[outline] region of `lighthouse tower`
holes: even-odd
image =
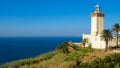
[[[86,39],[84,38],[88,39],[88,45],[86,44],[85,46],[89,46],[90,44],[92,48],[100,49],[104,49],[105,47],[105,41],[103,40],[101,40],[101,34],[104,29],[104,12],[103,14],[100,10],[100,6],[98,4],[95,6],[95,10],[91,15],[91,34],[83,34],[83,39]]]
[[[104,13],[101,13],[100,8],[101,7],[97,4],[95,7],[95,13],[94,11],[91,15],[91,35],[100,35],[102,31],[103,29],[104,31]]]
[[[95,10],[91,15],[91,34],[83,34],[83,39],[88,39],[88,43],[84,46],[88,47],[86,46],[91,46],[92,48],[99,49],[105,49],[106,48],[106,44],[104,40],[101,39],[101,34],[104,29],[104,12],[103,14],[100,10],[100,6],[98,4],[95,6]],[[108,47],[113,46],[117,45],[116,44],[115,42],[116,40],[116,36],[113,35],[113,40],[112,40],[108,42]],[[120,45],[120,40],[119,43]]]

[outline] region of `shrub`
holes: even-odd
[[[120,54],[112,54],[114,55],[107,56],[103,58],[98,58],[89,63],[84,63],[80,65],[84,68],[119,68],[120,66]]]
[[[85,48],[81,48],[80,51],[84,53],[86,53],[94,51],[92,48],[88,47],[83,47]]]
[[[69,46],[68,42],[65,42],[63,43],[57,47],[57,50],[60,50],[61,52],[66,54],[69,53],[68,46]]]
[[[81,49],[77,46],[79,45],[73,45],[72,48],[73,46],[74,50],[78,50],[77,51]]]
[[[82,57],[86,55],[84,54],[79,51],[75,51],[71,53],[63,60],[69,62],[71,61],[76,63],[71,67],[74,68],[79,68],[79,67],[81,63],[81,59],[84,58]]]
[[[120,68],[120,64],[116,64],[115,67],[116,68]]]

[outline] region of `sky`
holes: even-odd
[[[112,29],[113,25],[116,23],[120,23],[120,8],[119,10],[120,5],[120,1],[118,0],[0,0],[0,36],[82,36],[83,33],[89,34],[91,29],[90,30],[91,26],[90,14],[95,11],[95,6],[97,3],[99,4],[101,8],[101,12],[105,13],[105,29]]]

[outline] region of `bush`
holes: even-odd
[[[69,53],[68,46],[69,46],[68,42],[65,42],[63,43],[57,47],[57,50],[60,50],[61,52],[66,54]]]
[[[94,60],[90,63],[84,63],[80,65],[84,68],[119,68],[120,66],[120,54],[112,54],[114,55],[107,56],[103,58],[98,58]]]
[[[94,51],[95,50],[89,47],[83,47],[85,48],[81,48],[80,51],[84,53],[86,53]]]

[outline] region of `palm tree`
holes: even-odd
[[[120,29],[120,25],[119,24],[115,24],[113,27],[113,31],[117,32],[116,33],[116,40],[117,38],[116,42],[116,46],[118,46],[118,36]]]
[[[82,43],[85,48],[85,44],[88,43],[88,39],[86,38],[82,40]]]
[[[112,34],[110,30],[103,30],[101,35],[101,39],[105,41],[106,44],[105,49],[105,53],[107,51],[108,45],[108,41],[112,40],[113,39]]]

